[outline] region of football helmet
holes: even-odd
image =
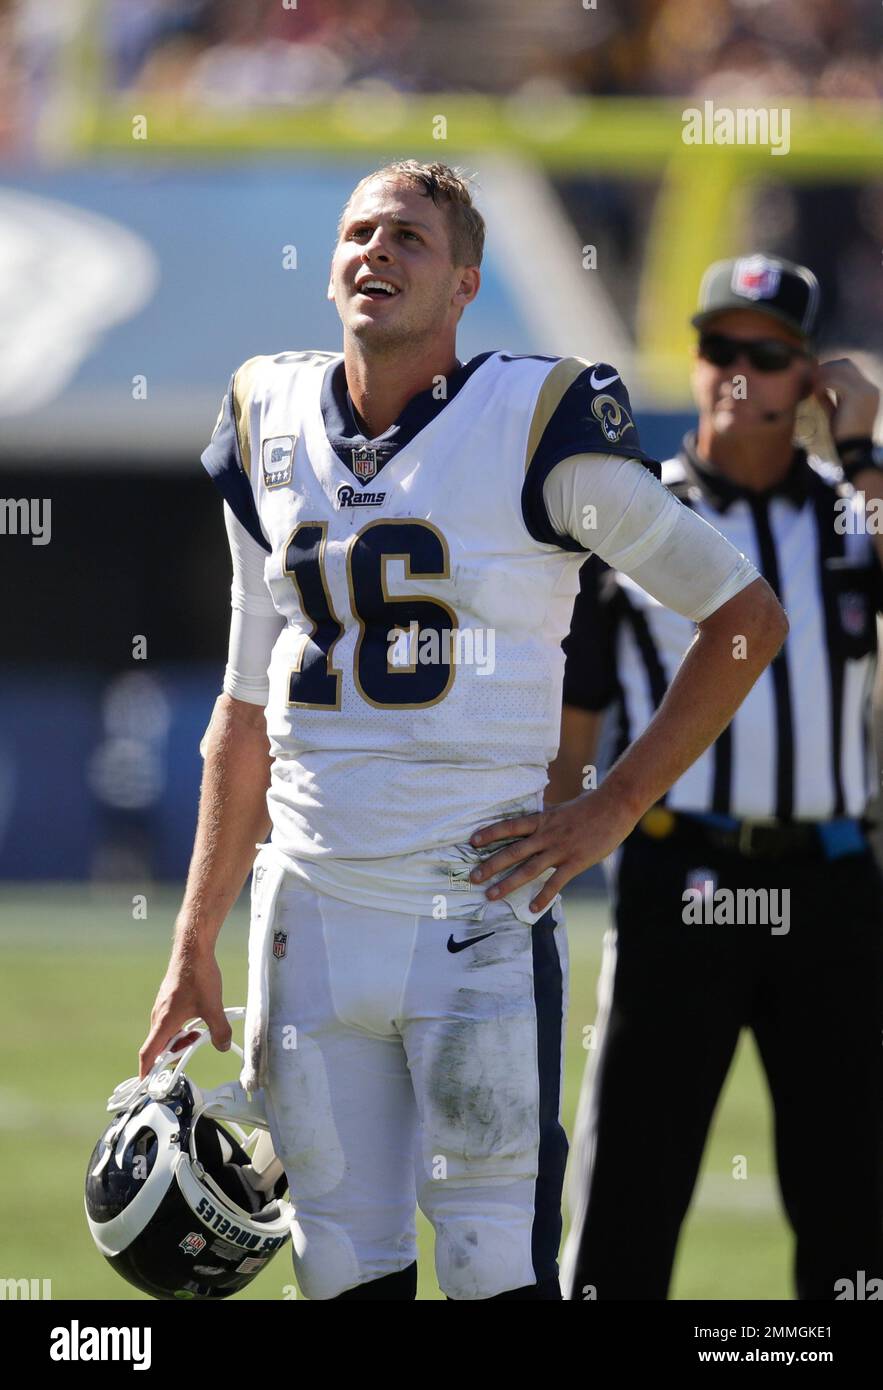
[[[98,1249],[125,1280],[157,1299],[223,1299],[242,1290],[289,1240],[294,1208],[283,1198],[288,1185],[284,1170],[272,1147],[261,1092],[248,1095],[237,1080],[203,1092],[184,1071],[195,1051],[211,1038],[202,1020],[194,1020],[179,1032],[143,1079],[131,1078],[117,1087],[106,1103],[114,1117],[93,1150],[86,1173],[85,1206],[88,1225]],[[176,1053],[173,1044],[196,1027],[200,1036]],[[224,1010],[230,1020],[244,1016],[243,1007]],[[248,1135],[236,1121],[253,1127]],[[242,1050],[235,1042],[231,1047],[242,1057]]]

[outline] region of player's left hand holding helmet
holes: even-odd
[[[156,1299],[222,1299],[243,1289],[289,1240],[293,1209],[283,1197],[288,1185],[283,1166],[274,1153],[259,1092],[249,1097],[237,1080],[204,1092],[183,1072],[194,1051],[211,1038],[204,1026],[188,1047],[174,1053],[174,1044],[195,1031],[192,1022],[174,1038],[144,1079],[132,1078],[117,1087],[106,1106],[115,1116],[97,1143],[88,1164],[84,1203],[89,1227],[98,1249],[122,1277]],[[225,1010],[230,1019],[244,1016],[244,1008]],[[254,1127],[247,1136],[236,1120]]]

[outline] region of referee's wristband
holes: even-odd
[[[855,436],[835,443],[841,464],[845,481],[851,485],[857,474],[867,468],[883,471],[880,463],[875,454],[874,442],[871,436]]]

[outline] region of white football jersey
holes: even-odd
[[[575,454],[601,451],[644,460],[624,387],[612,369],[595,364],[599,390],[582,360],[483,354],[411,400],[391,430],[371,442],[358,434],[340,354],[294,352],[251,359],[235,373],[203,462],[237,516],[266,551],[265,581],[284,624],[272,654],[266,719],[274,762],[269,799],[274,841],[316,883],[336,881],[321,869],[331,861],[363,883],[371,862],[415,854],[421,862],[462,860],[461,847],[478,825],[538,809],[559,738],[563,652],[586,548],[553,530],[542,504],[542,484],[555,463]]]

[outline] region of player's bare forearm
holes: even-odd
[[[547,807],[578,796],[583,789],[587,766],[593,764],[604,713],[564,703],[562,710],[560,741],[558,753],[548,769],[549,782],[544,792],[544,803]]]
[[[554,866],[555,871],[531,903],[532,911],[542,911],[572,878],[616,849],[640,818],[722,732],[762,671],[774,659],[788,632],[788,623],[780,604],[765,581],[760,578],[722,606],[702,625],[652,721],[612,767],[598,789],[534,815],[505,820],[478,830],[471,838],[475,846],[488,846],[499,840],[523,837],[486,859],[470,876],[479,883],[508,870],[506,878],[488,890],[488,897],[501,898]]]
[[[238,897],[254,860],[256,844],[265,839],[271,825],[265,797],[269,786],[271,760],[263,708],[223,694],[217,702],[205,746],[205,758],[196,835],[183,901],[176,923],[175,952],[212,949],[225,918]]]
[[[213,950],[222,924],[241,890],[254,859],[255,845],[266,837],[270,824],[266,801],[271,762],[263,709],[222,694],[217,703],[205,746],[205,762],[196,835],[183,902],[177,918],[171,957],[152,1009],[148,1033],[139,1053],[139,1075],[144,1078],[156,1058],[190,1019],[200,1017],[207,1023],[214,1046],[223,1051],[230,1047],[231,1027],[223,1011],[222,980]],[[186,1034],[176,1046],[181,1048],[196,1035]]]

